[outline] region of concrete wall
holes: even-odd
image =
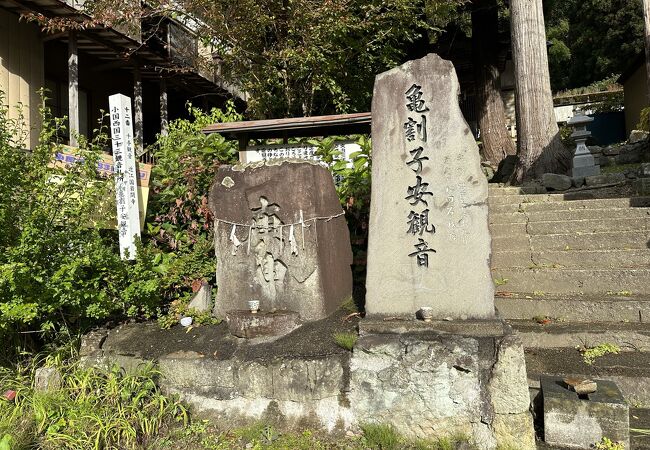
[[[642,64],[624,83],[624,97],[625,119],[626,134],[628,135],[638,124],[641,110],[648,105],[646,78],[647,74],[645,64]]]
[[[38,118],[39,98],[38,91],[44,84],[43,44],[40,37],[39,29],[35,24],[19,22],[19,16],[0,8],[0,88],[4,93],[3,105],[11,105],[9,118],[17,118],[19,114],[14,105],[22,104],[25,124],[36,125],[28,134],[24,143],[25,147],[30,148],[36,145],[38,141]]]

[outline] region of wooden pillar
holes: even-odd
[[[643,0],[643,9],[645,36],[645,61],[647,76],[646,74],[647,101],[650,105],[650,0]]]
[[[165,78],[161,78],[159,87],[160,93],[160,135],[167,135],[168,131],[168,109],[167,86]]]
[[[136,62],[134,69],[134,112],[133,110],[134,118],[134,141],[136,156],[141,155],[143,150],[143,109],[142,86],[140,67]]]
[[[249,140],[247,134],[243,134],[238,137],[239,151],[239,161],[242,163],[246,163],[248,162],[246,150],[248,145]]]
[[[71,30],[68,34],[68,117],[69,145],[73,147],[79,146],[77,137],[79,132],[79,83],[78,78],[79,74],[77,40],[77,34],[75,30]]]

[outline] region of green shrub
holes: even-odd
[[[396,450],[400,448],[401,439],[399,435],[392,426],[381,424],[364,424],[360,426],[363,433],[363,438],[366,445],[370,448],[378,450]]]

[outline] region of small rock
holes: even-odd
[[[570,390],[575,391],[579,395],[584,395],[593,393],[597,391],[597,383],[592,380],[584,378],[566,378],[563,380],[567,385]]]
[[[546,188],[550,190],[554,190],[563,191],[571,188],[572,183],[571,178],[565,175],[556,174],[552,173],[546,173],[542,175],[542,183]]]
[[[622,173],[609,173],[607,174],[603,174],[585,177],[585,182],[587,186],[595,186],[599,185],[619,183],[625,181],[627,177]]]
[[[211,286],[207,283],[201,283],[200,288],[194,294],[191,300],[188,305],[188,308],[196,310],[198,312],[207,312],[211,311],[212,307],[211,290]]]
[[[620,153],[616,158],[616,164],[633,164],[638,163],[642,161],[642,153],[641,149],[632,149],[632,150]]]
[[[602,154],[606,156],[615,156],[619,154],[620,150],[618,147],[617,147],[608,146],[603,149],[602,150]]]
[[[638,170],[637,175],[640,178],[650,178],[650,163],[642,163]]]
[[[577,188],[583,186],[585,182],[585,177],[573,177],[571,178],[572,186]]]
[[[62,377],[58,369],[51,367],[43,367],[36,369],[35,374],[34,389],[41,392],[53,390],[60,389],[62,385]]]
[[[603,148],[599,146],[595,145],[593,146],[589,146],[588,148],[590,152],[593,155],[601,154],[603,152]]]
[[[4,392],[3,397],[5,399],[8,401],[14,401],[14,400],[16,396],[16,391],[12,390],[8,390]]]
[[[355,433],[353,431],[349,430],[345,432],[346,437],[352,438],[355,437]]]
[[[632,130],[630,134],[628,139],[628,143],[634,143],[642,141],[646,139],[647,139],[649,133],[645,131],[641,130]]]

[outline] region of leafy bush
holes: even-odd
[[[119,319],[130,317],[149,319],[161,315],[172,301],[187,302],[191,294],[191,286],[198,280],[208,280],[214,276],[213,244],[207,194],[216,168],[223,161],[232,161],[236,153],[233,145],[218,135],[205,136],[200,130],[209,123],[240,118],[231,106],[225,113],[215,109],[207,115],[192,107],[193,120],[178,120],[171,123],[169,135],[160,137],[155,154],[158,162],[153,171],[153,192],[147,225],[134,262],[122,261],[119,256],[117,232],[110,229],[102,229],[96,215],[113,195],[113,181],[100,178],[96,169],[102,150],[108,146],[108,138],[101,124],[91,141],[79,135],[79,148],[74,151],[80,162],[65,165],[55,161],[61,146],[53,143],[64,126],[64,119],[52,118],[46,108],[42,110],[42,130],[38,146],[29,151],[21,150],[26,127],[21,118],[11,120],[7,106],[0,106],[0,214],[0,340],[7,342],[10,348],[35,350],[62,331],[75,332],[112,317]]]

